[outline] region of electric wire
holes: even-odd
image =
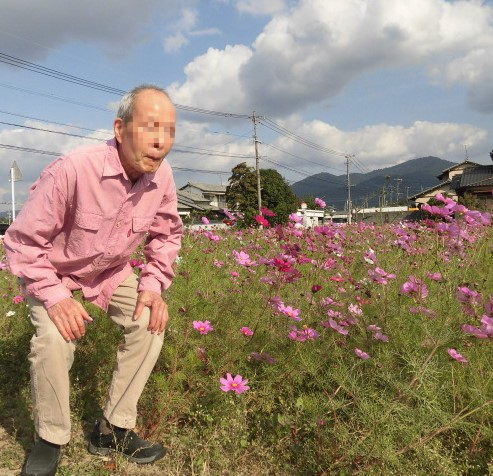
[[[9,144],[0,143],[0,149],[4,149],[22,152],[33,153],[42,155],[46,155],[58,157],[64,155],[60,152],[48,151],[44,150],[25,147],[16,146]],[[173,170],[187,171],[191,172],[204,173],[219,174],[217,175],[225,174],[229,174],[230,172],[216,170],[198,169],[173,166]]]
[[[252,158],[253,155],[228,153],[225,152],[189,146],[181,146],[177,143],[172,151],[182,153],[186,153],[202,155],[217,156],[231,158],[247,159]],[[4,121],[0,121],[0,124],[23,128],[24,129],[33,130],[66,136],[83,139],[99,141],[102,142],[111,139],[111,137],[105,139],[64,132],[31,126],[27,126],[16,123],[9,123]]]
[[[0,63],[6,64],[33,72],[39,74],[57,79],[81,86],[119,96],[123,96],[127,91],[109,86],[103,84],[65,73],[30,62],[17,57],[0,52]],[[251,115],[222,112],[173,103],[176,108],[187,112],[232,118],[243,119],[251,119]]]

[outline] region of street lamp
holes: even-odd
[[[19,168],[14,160],[10,169],[11,192],[12,196],[12,221],[14,221],[16,217],[15,204],[15,195],[14,182],[22,180],[22,174]]]

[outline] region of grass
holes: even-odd
[[[186,233],[173,285],[166,293],[172,318],[166,333],[163,351],[140,402],[139,432],[168,446],[169,454],[154,466],[139,467],[120,458],[101,459],[87,454],[86,443],[94,421],[100,414],[121,335],[103,313],[91,307],[91,315],[97,319],[78,346],[72,374],[73,439],[65,449],[58,475],[259,475],[430,475],[493,475],[493,339],[480,339],[462,332],[463,324],[481,326],[480,317],[492,314],[493,280],[490,269],[493,242],[490,225],[468,224],[462,218],[448,227],[429,221],[416,224],[330,226],[317,230],[299,230],[294,227]],[[18,294],[15,279],[6,270],[0,271],[1,295],[0,304],[0,382],[0,474],[17,474],[32,441],[27,355],[32,331],[25,303],[13,304],[13,297]],[[219,378],[229,373],[247,378],[251,389],[239,395],[219,390]],[[287,337],[292,328],[316,330],[318,337],[299,342]],[[401,288],[413,275],[428,291],[427,296]],[[301,311],[299,322],[280,312],[279,301]],[[209,321],[215,329],[204,336],[193,328],[193,321]],[[394,275],[384,284],[369,275],[378,268]],[[458,300],[458,287],[476,293],[474,299]],[[378,326],[389,341],[377,340],[369,325]],[[349,333],[345,336],[326,324],[331,318]],[[455,348],[469,363],[455,361],[447,351]],[[239,264],[234,253],[248,253],[250,265]],[[249,338],[238,330],[245,325],[254,330]],[[356,347],[370,355],[365,361],[355,354]],[[430,273],[441,272],[441,280],[430,279]]]

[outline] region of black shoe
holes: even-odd
[[[60,459],[60,446],[39,438],[36,442],[22,470],[21,476],[55,476],[57,469]]]
[[[112,426],[113,433],[108,435],[103,435],[100,431],[100,425],[98,421],[91,436],[88,449],[91,454],[102,455],[106,455],[116,451],[127,457],[130,461],[141,464],[152,463],[161,458],[165,455],[166,449],[159,444],[146,441],[139,437],[134,431]]]

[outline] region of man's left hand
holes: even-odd
[[[162,298],[160,294],[153,291],[148,291],[146,290],[139,293],[134,313],[133,319],[137,321],[140,317],[144,308],[147,307],[150,309],[150,319],[148,329],[153,333],[161,334],[164,331],[169,318],[167,305]]]

